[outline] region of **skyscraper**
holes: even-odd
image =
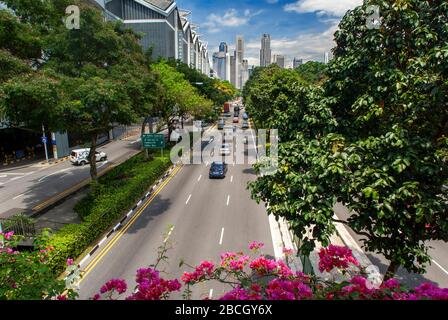
[[[237,87],[236,76],[236,53],[235,51],[234,55],[230,56],[230,82],[236,87]]]
[[[327,64],[329,63],[330,59],[330,54],[329,52],[325,52],[324,55],[324,63]]]
[[[223,52],[227,53],[228,51],[228,47],[226,42],[221,42],[219,46],[219,52]]]
[[[303,64],[303,59],[300,59],[295,57],[293,61],[293,68],[295,69],[299,67],[299,66]]]
[[[271,49],[270,45],[271,41],[271,38],[269,34],[263,34],[261,41],[260,60],[260,66],[263,67],[269,66],[271,63]]]
[[[236,37],[236,41],[235,60],[236,58],[235,65],[235,74],[236,88],[240,90],[243,86],[242,71],[242,66],[244,58],[244,40],[242,36],[238,36]]]
[[[276,63],[279,67],[284,68],[285,68],[285,56],[283,55],[274,55],[274,63]]]

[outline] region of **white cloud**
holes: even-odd
[[[230,9],[223,14],[225,15],[220,15],[212,13],[207,18],[206,22],[201,25],[206,28],[208,32],[213,33],[221,32],[222,28],[231,27],[238,27],[246,25],[250,20],[252,18],[264,12],[261,10],[254,12],[248,9],[244,10],[243,14],[241,16],[236,9]]]
[[[287,66],[292,66],[292,60],[296,57],[304,60],[305,61],[323,61],[324,53],[331,50],[335,46],[334,39],[334,34],[338,27],[338,21],[334,21],[324,32],[313,32],[301,33],[292,38],[279,38],[281,39],[272,38],[271,45],[272,55],[277,54],[281,54],[286,56]],[[253,41],[249,41],[246,46],[246,56],[250,63],[248,64],[259,65],[259,57],[261,44],[259,39],[254,39]]]
[[[315,12],[319,15],[329,15],[341,17],[349,10],[363,4],[363,0],[299,0],[294,3],[291,3],[284,6],[284,10],[289,12],[306,13],[310,13]]]

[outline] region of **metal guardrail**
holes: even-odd
[[[15,235],[19,235],[27,237],[34,237],[36,234],[36,230],[35,223],[33,222],[28,221],[25,219],[18,219],[13,217],[12,219],[0,219],[0,223],[2,227],[3,232],[5,233],[13,231]]]

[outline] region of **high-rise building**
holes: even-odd
[[[179,9],[175,0],[88,0],[102,8],[106,19],[111,20],[117,20],[122,22],[126,28],[129,28],[142,35],[140,42],[145,51],[152,47],[153,58],[156,59],[160,57],[177,59],[206,74],[209,74],[210,65],[209,56],[206,43],[202,41],[196,30],[198,28],[189,21],[190,11]]]
[[[235,51],[234,55],[230,56],[230,82],[236,87],[237,87],[236,74],[236,53]]]
[[[260,66],[262,67],[266,67],[270,65],[271,63],[271,48],[270,46],[271,42],[271,38],[269,34],[263,34],[261,41],[260,60]]]
[[[330,54],[329,52],[325,52],[324,55],[324,63],[327,64],[329,63],[330,59]]]
[[[222,80],[226,80],[227,78],[227,55],[229,55],[225,52],[219,51],[220,52],[215,52],[213,55],[213,68],[216,73],[217,77]]]
[[[226,53],[228,52],[228,47],[226,42],[221,42],[219,46],[219,52],[223,52]]]
[[[240,90],[243,86],[242,71],[242,65],[244,58],[244,39],[241,35],[236,37],[236,42],[235,59],[236,59],[235,63],[235,67],[236,71],[235,70],[236,88]]]
[[[279,67],[284,68],[285,68],[285,56],[283,55],[274,55],[274,63],[276,63]]]
[[[303,59],[300,59],[295,57],[293,61],[293,68],[295,69],[299,67],[299,66],[303,64]]]

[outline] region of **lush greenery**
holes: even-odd
[[[23,237],[14,235],[13,231],[8,233],[0,233],[0,241],[3,245],[0,249],[0,300],[31,300],[54,299],[61,295],[64,291],[67,298],[75,298],[77,295],[71,290],[66,290],[66,283],[60,280],[56,280],[49,263],[48,257],[53,248],[44,245],[48,236],[48,232],[44,232],[35,242],[37,249],[35,252],[19,252],[14,249]]]
[[[188,65],[179,61],[171,60],[168,62],[179,72],[181,72],[190,83],[197,87],[198,91],[203,95],[213,102],[215,107],[222,107],[224,103],[233,99],[237,93],[236,88],[232,84],[227,81],[222,81],[217,79],[213,79],[208,76],[203,74],[197,70],[189,67]]]
[[[295,69],[304,80],[311,84],[320,84],[325,80],[326,66],[324,63],[313,61],[309,61],[299,66]]]
[[[287,218],[295,234],[303,241],[302,250],[306,253],[313,249],[315,239],[328,246],[330,235],[335,232],[334,222],[338,221],[346,224],[365,239],[363,244],[367,250],[383,254],[390,262],[386,279],[394,275],[400,265],[413,272],[423,272],[430,261],[427,242],[431,240],[448,240],[448,198],[445,186],[448,181],[447,149],[448,145],[448,81],[446,77],[448,68],[448,49],[446,42],[448,31],[448,3],[441,1],[370,1],[345,15],[335,35],[337,45],[334,51],[335,57],[328,66],[327,73],[328,79],[319,87],[305,85],[290,74],[278,81],[284,71],[273,68],[259,70],[244,92],[248,110],[260,128],[278,128],[280,136],[280,168],[274,175],[261,177],[251,185],[254,198],[267,204],[269,213]],[[382,18],[381,29],[367,29],[367,5],[372,3],[380,5]],[[352,211],[347,220],[334,217],[334,205],[340,201]],[[267,82],[274,86],[271,91]]]

